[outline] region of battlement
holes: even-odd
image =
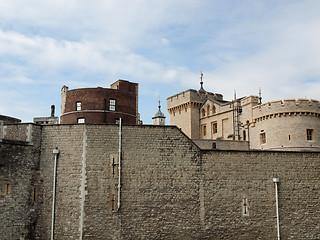
[[[253,107],[253,117],[256,118],[267,115],[271,114],[280,113],[292,113],[296,112],[315,113],[320,113],[320,102],[316,100],[308,99],[286,99],[282,100],[278,100],[269,102],[259,105]]]
[[[167,109],[170,109],[177,106],[191,102],[203,103],[206,99],[210,99],[219,101],[223,101],[223,95],[215,93],[207,92],[200,92],[196,90],[192,89],[190,89],[179,93],[167,98]]]

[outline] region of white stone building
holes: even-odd
[[[248,149],[306,151],[320,151],[320,139],[319,135],[320,127],[320,105],[319,101],[306,99],[287,99],[264,103],[261,103],[261,97],[255,96],[242,97],[231,101],[224,100],[222,95],[205,91],[202,86],[202,80],[200,90],[196,90],[190,89],[167,98],[167,108],[170,115],[170,125],[176,125],[188,136],[194,140],[205,140],[224,141],[229,140],[247,142]]]

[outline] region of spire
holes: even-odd
[[[262,104],[262,100],[261,87],[259,87],[259,104]]]
[[[199,91],[200,92],[205,92],[204,88],[203,87],[203,73],[201,70],[200,78],[201,82],[200,80],[200,86],[201,84]]]
[[[160,95],[159,98],[159,106],[158,106],[160,113],[161,111],[161,106]]]

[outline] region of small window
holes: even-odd
[[[249,210],[248,201],[246,197],[243,198],[242,207],[242,212],[243,216],[249,216]]]
[[[209,117],[210,113],[210,105],[207,105],[207,114]]]
[[[205,109],[203,109],[202,112],[202,117],[205,117],[206,113],[205,114]]]
[[[11,194],[11,182],[7,181],[4,181],[0,182],[0,195],[2,195],[7,196]]]
[[[212,125],[212,134],[216,134],[217,132],[217,122],[213,122]]]
[[[246,141],[246,132],[247,131],[243,130],[243,140]]]
[[[76,111],[81,111],[81,102],[76,102]]]
[[[313,129],[306,129],[307,139],[308,141],[312,141],[313,139]]]
[[[265,144],[266,142],[266,136],[265,132],[261,132],[263,133],[260,133],[260,144]]]
[[[205,136],[206,136],[206,124],[202,125],[202,135]]]
[[[216,113],[216,109],[214,105],[212,107],[212,114],[215,114]]]
[[[77,121],[79,123],[85,123],[85,118],[78,118]]]
[[[116,100],[114,99],[110,99],[109,102],[109,110],[111,111],[115,111],[116,109]]]
[[[38,202],[38,189],[35,185],[33,188],[31,199],[32,197],[32,202]]]

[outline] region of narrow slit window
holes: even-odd
[[[242,210],[243,216],[249,216],[249,210],[248,201],[246,197],[244,197],[242,203]]]
[[[11,194],[11,184],[12,186],[11,182],[7,181],[3,181],[5,182],[0,182],[0,195],[2,195],[7,196]]]
[[[260,133],[260,144],[265,144],[266,142],[266,136],[265,132],[261,132],[263,133]]]

